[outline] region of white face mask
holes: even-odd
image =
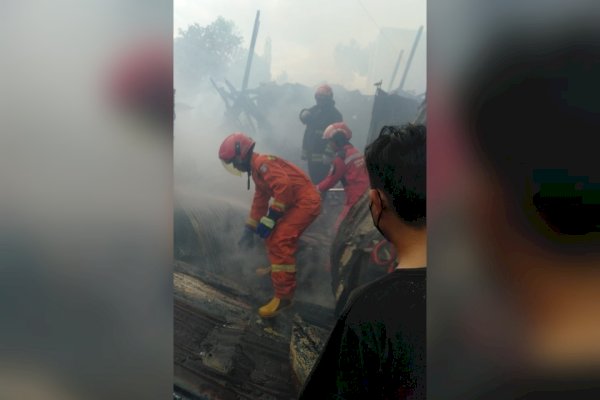
[[[239,170],[234,167],[232,162],[228,163],[225,163],[222,159],[221,161],[224,167],[227,171],[233,175],[237,176],[241,176],[242,175],[242,171]]]

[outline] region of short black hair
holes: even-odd
[[[474,149],[507,190],[509,206],[518,217],[513,221],[521,226],[516,228],[532,231],[538,224],[533,214],[525,211],[530,206],[546,224],[559,234],[579,235],[600,230],[600,182],[597,145],[600,138],[600,104],[598,97],[600,86],[600,31],[596,28],[588,30],[570,26],[558,30],[551,35],[541,36],[522,30],[500,35],[489,45],[476,66],[465,74],[465,83],[462,88],[461,108],[466,125],[468,137]]]
[[[381,131],[379,137],[368,146],[365,151],[365,159],[372,188],[382,190],[391,201],[397,216],[409,226],[420,228],[426,226],[426,127],[422,124],[406,124],[402,126],[384,126]]]

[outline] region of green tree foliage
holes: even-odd
[[[209,76],[221,77],[225,73],[233,61],[238,58],[241,50],[242,37],[238,33],[234,23],[219,16],[215,21],[206,26],[201,26],[196,23],[190,26],[185,30],[179,29],[179,36],[175,38],[174,45],[175,81],[176,87],[185,92],[197,90]]]

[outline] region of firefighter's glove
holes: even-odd
[[[265,216],[260,219],[260,222],[257,227],[257,232],[260,237],[264,239],[268,237],[273,229],[275,225],[275,221],[267,216]]]
[[[243,249],[249,249],[253,248],[255,244],[255,240],[254,235],[255,233],[250,227],[246,226],[243,233],[241,238],[238,242],[238,246]]]
[[[282,212],[269,208],[268,214],[261,218],[256,230],[257,234],[263,239],[268,237],[271,233],[274,228],[277,221],[283,214]]]
[[[309,110],[307,109],[302,109],[299,115],[299,117],[300,121],[304,124],[307,124],[311,116],[311,114]]]

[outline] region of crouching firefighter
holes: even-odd
[[[265,240],[268,257],[271,265],[271,279],[274,292],[274,297],[257,311],[262,318],[272,317],[291,305],[296,287],[296,265],[295,254],[297,250],[299,238],[303,232],[319,215],[321,208],[321,200],[319,194],[308,177],[301,169],[289,162],[277,157],[254,152],[255,142],[243,133],[237,132],[228,136],[221,145],[218,156],[228,171],[239,176],[244,172],[248,174],[248,190],[250,186],[250,176],[255,183],[255,191],[249,217],[239,244],[244,247],[252,246],[255,233]]]
[[[345,197],[345,203],[343,208],[335,223],[336,232],[340,224],[346,216],[351,208],[369,188],[369,179],[362,153],[351,144],[352,132],[348,126],[343,122],[338,122],[328,126],[323,133],[322,138],[327,141],[330,148],[335,153],[335,157],[332,162],[328,175],[316,186],[319,192],[324,193],[335,185],[340,181],[344,187]]]

